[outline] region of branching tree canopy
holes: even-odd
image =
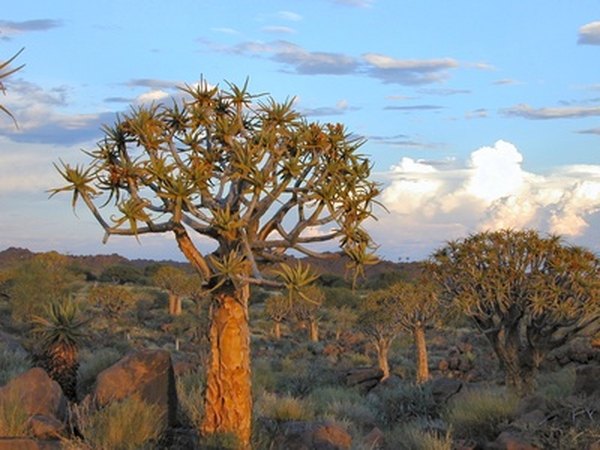
[[[396,313],[398,323],[401,329],[412,334],[415,343],[416,365],[416,383],[424,383],[429,379],[428,362],[425,334],[426,327],[433,326],[440,312],[439,303],[437,296],[437,288],[432,282],[422,278],[417,283],[407,282],[398,282],[384,290],[387,296],[397,301],[395,307],[390,313]]]
[[[0,91],[5,92],[5,87],[3,81],[16,72],[22,69],[25,65],[21,65],[17,67],[11,67],[11,65],[17,57],[21,54],[24,49],[22,49],[9,59],[0,63]],[[15,125],[17,124],[16,120],[12,113],[2,104],[0,104],[0,110],[9,116],[14,121]]]
[[[431,261],[433,273],[442,286],[444,299],[459,305],[490,341],[506,373],[507,383],[523,393],[532,389],[539,364],[550,350],[566,342],[582,329],[600,321],[600,262],[594,254],[582,248],[564,245],[557,236],[542,237],[535,231],[503,230],[476,234],[462,240],[451,242],[434,254]]]
[[[202,81],[197,85],[184,87],[185,100],[171,105],[141,106],[118,118],[115,124],[104,128],[105,136],[96,149],[88,152],[91,159],[87,166],[74,166],[64,163],[56,166],[68,184],[52,192],[72,191],[73,207],[80,198],[104,229],[106,238],[112,235],[138,236],[151,233],[171,233],[184,255],[213,291],[211,342],[212,357],[208,370],[203,433],[234,432],[246,446],[250,440],[251,408],[247,301],[249,284],[278,284],[266,279],[258,269],[261,261],[280,261],[287,250],[319,256],[312,245],[336,239],[356,264],[369,259],[371,241],[361,224],[370,217],[378,188],[370,179],[369,160],[357,152],[364,141],[352,135],[340,124],[308,123],[293,107],[293,101],[278,102],[250,94],[246,85],[228,84],[225,90]],[[210,255],[204,254],[193,241],[192,236],[200,236],[216,241],[217,250]],[[305,280],[297,279],[293,283],[302,284]]]
[[[182,298],[193,294],[195,290],[201,283],[198,277],[193,277],[183,270],[176,267],[164,265],[157,269],[152,278],[155,285],[167,291],[169,296],[169,313],[172,315],[180,315],[182,311]]]

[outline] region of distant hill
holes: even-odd
[[[97,275],[110,266],[122,265],[131,266],[142,270],[151,265],[158,264],[166,264],[178,266],[184,268],[190,264],[169,260],[129,259],[117,254],[108,255],[65,255],[71,260],[73,264],[84,270]],[[394,262],[382,260],[378,264],[366,267],[366,277],[370,280],[379,278],[388,273],[401,273],[404,279],[414,279],[419,272],[422,264],[418,262]],[[329,253],[327,259],[308,257],[302,258],[302,262],[309,263],[318,273],[343,277],[347,274],[346,266],[349,259],[340,253]],[[15,266],[34,257],[36,253],[23,248],[10,247],[0,252],[0,270]]]

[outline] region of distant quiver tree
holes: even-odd
[[[198,85],[182,87],[185,99],[168,105],[139,106],[119,118],[114,126],[104,126],[104,137],[95,150],[89,152],[89,165],[75,166],[62,162],[56,167],[68,184],[52,192],[72,191],[74,204],[81,199],[104,229],[106,238],[113,235],[138,236],[146,234],[170,233],[181,251],[212,292],[210,337],[211,355],[207,368],[204,415],[201,431],[205,435],[217,432],[234,433],[244,448],[250,444],[252,406],[248,317],[249,286],[253,284],[281,286],[294,290],[307,283],[306,269],[284,265],[281,281],[266,279],[261,272],[259,263],[281,261],[286,251],[292,249],[306,255],[319,256],[312,244],[337,241],[352,261],[368,260],[372,241],[361,225],[370,217],[378,188],[369,178],[371,168],[368,159],[357,152],[364,140],[353,136],[340,124],[308,123],[293,107],[293,99],[281,103],[269,98],[259,100],[248,92],[247,81],[242,87],[228,83],[225,90],[202,81]],[[199,248],[193,236],[209,239],[216,243],[216,250],[208,256]]]
[[[491,343],[505,372],[507,384],[523,394],[533,389],[539,365],[550,350],[567,342],[577,333],[587,327],[592,327],[600,322],[600,260],[591,252],[579,247],[564,245],[557,236],[542,237],[535,231],[500,230],[472,235],[464,239],[450,242],[431,257],[432,272],[441,285],[443,299],[460,307]]]

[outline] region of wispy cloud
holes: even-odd
[[[449,77],[448,70],[457,68],[460,64],[452,58],[426,59],[419,60],[415,59],[398,59],[386,55],[375,53],[367,53],[363,55],[364,61],[368,64],[367,71],[369,75],[379,79],[385,83],[394,83],[408,85],[415,85],[432,83],[442,81]]]
[[[359,7],[364,8],[373,6],[375,2],[375,0],[332,0],[334,3],[348,6]]]
[[[16,35],[30,32],[43,31],[47,31],[62,26],[62,21],[51,19],[34,19],[36,20],[18,21],[14,21],[0,20],[0,38],[6,40],[11,38]]]
[[[390,105],[383,107],[384,110],[407,111],[437,111],[443,109],[443,107],[438,105],[424,104],[418,105]]]
[[[300,108],[302,114],[309,117],[335,116],[345,114],[346,112],[359,110],[361,108],[350,106],[346,100],[339,100],[334,107],[303,108]]]
[[[287,11],[283,10],[285,11],[278,11],[276,15],[277,18],[284,20],[290,21],[297,22],[302,20],[302,16],[299,14],[291,11]]]
[[[595,21],[580,27],[579,31],[578,44],[589,45],[600,45],[600,21]]]
[[[291,27],[283,26],[271,25],[273,26],[265,26],[260,30],[266,33],[279,34],[293,34],[297,31]]]
[[[427,95],[444,96],[450,96],[462,94],[470,94],[471,92],[470,90],[466,89],[441,88],[420,88],[417,92],[421,94]]]
[[[174,89],[183,83],[176,81],[159,79],[143,78],[138,79],[132,79],[122,83],[126,86],[131,87],[138,87],[154,89]]]
[[[236,35],[240,34],[239,31],[232,28],[226,27],[214,27],[210,30],[214,32],[221,33],[231,35]]]
[[[507,116],[522,117],[527,119],[538,120],[563,119],[566,118],[580,118],[596,116],[600,116],[600,106],[592,106],[554,107],[534,108],[526,104],[520,104],[515,106],[501,110],[501,113]]]
[[[504,79],[499,79],[494,81],[492,84],[497,85],[511,85],[520,84],[520,82],[516,80],[509,78],[502,78]]]
[[[439,144],[432,143],[423,141],[417,137],[413,137],[405,134],[396,134],[398,135],[386,136],[381,136],[373,135],[367,136],[368,141],[375,144],[388,146],[396,148],[417,149],[433,149],[439,147]]]
[[[595,127],[597,128],[593,128],[581,130],[577,131],[577,133],[584,134],[588,134],[599,135],[600,137],[600,127]]]
[[[479,108],[472,111],[470,111],[465,114],[465,118],[468,119],[488,118],[488,110],[484,108]]]

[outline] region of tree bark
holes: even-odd
[[[318,327],[318,322],[315,320],[309,320],[309,331],[310,341],[313,342],[318,342],[319,340]]]
[[[250,356],[250,336],[248,320],[248,307],[249,289],[247,285],[236,291],[232,287],[222,288],[216,292],[211,310],[211,322],[209,336],[211,354],[208,362],[205,396],[204,417],[201,426],[201,434],[206,435],[217,433],[232,433],[238,437],[242,449],[250,449],[252,406]]]
[[[416,354],[416,383],[421,384],[427,382],[429,378],[428,360],[424,326],[416,326],[413,330]]]
[[[383,373],[381,380],[384,380],[388,378],[390,374],[390,370],[389,366],[388,357],[390,342],[385,339],[379,339],[376,343],[376,347],[378,355],[378,362],[379,366]]]
[[[181,315],[182,311],[182,304],[181,297],[177,295],[171,294],[169,294],[169,314],[174,316]]]
[[[273,332],[275,339],[279,340],[281,337],[281,323],[276,321],[277,322],[274,322]]]

